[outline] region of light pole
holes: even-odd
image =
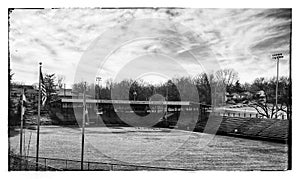
[[[100,77],[96,77],[97,84],[99,89],[99,93],[98,97],[100,100],[100,91],[101,93],[100,89],[100,85],[99,82],[103,79]]]
[[[168,100],[168,83],[167,81],[166,92],[166,115],[168,112],[168,104],[167,106]]]
[[[99,126],[100,122],[100,113],[101,115],[100,106],[100,91],[101,93],[100,85],[99,84],[102,79],[101,77],[96,77],[96,80],[98,84],[99,92],[97,100],[97,105],[96,103],[97,111],[97,123]]]
[[[168,113],[168,83],[167,81],[166,88],[166,107],[165,120],[166,126],[168,126],[168,119],[167,121]]]
[[[98,103],[98,107],[97,111],[99,112],[99,110],[100,102],[99,104],[100,97],[100,91],[101,93],[100,85],[99,84],[102,79],[101,77],[96,77],[96,80],[98,85],[99,91],[98,98],[96,99],[99,99],[97,102]]]
[[[83,112],[82,127],[82,136],[81,151],[81,170],[85,169],[84,168],[84,148],[85,136],[84,132],[85,134],[85,125],[86,109],[87,111],[86,106],[86,82],[84,82],[83,100]]]
[[[276,100],[275,98],[276,102],[275,100],[276,106],[276,111],[275,116],[277,120],[278,114],[278,84],[279,68],[279,59],[283,58],[283,57],[282,53],[278,53],[276,54],[272,54],[272,59],[278,60],[277,61],[277,71],[276,86]]]

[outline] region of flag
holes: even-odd
[[[26,102],[27,102],[25,94],[23,92],[22,99],[23,103],[21,104],[23,104],[21,109],[22,111],[22,113],[20,114],[24,115],[25,113],[25,108],[26,110],[25,106]]]
[[[43,78],[42,72],[40,70],[40,79],[41,85],[40,83],[41,87],[41,94],[42,102],[42,106],[44,106],[47,99],[46,89]]]

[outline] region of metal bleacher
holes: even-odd
[[[246,122],[247,123],[250,119],[248,118],[243,118],[241,121],[241,118],[231,117],[224,117],[223,120],[222,124],[219,131],[221,132],[228,133],[235,133],[240,131],[241,126],[244,126]]]
[[[289,134],[289,120],[274,119],[256,118],[232,117],[226,116],[222,116],[221,122],[215,118],[215,120],[207,122],[205,119],[199,120],[196,126],[196,130],[200,132],[210,133],[210,131],[215,131],[214,126],[218,127],[217,134],[226,135],[237,136],[241,137],[252,138],[268,140],[273,140],[285,142],[288,140]]]
[[[288,141],[289,121],[287,120],[274,119],[254,118],[250,118],[228,117],[223,117],[223,120],[218,130],[218,133],[223,134],[233,135],[246,137],[253,138],[257,138],[273,140],[282,141]]]
[[[284,140],[288,138],[288,133],[289,127],[288,120],[281,120],[274,122],[270,127],[266,128],[258,134],[258,135],[262,137],[267,138],[275,139]]]

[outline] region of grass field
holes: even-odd
[[[208,134],[199,133],[168,129],[163,129],[119,127],[106,128],[102,127],[86,128],[85,159],[87,161],[123,163],[128,163],[140,165],[177,168],[183,168],[201,170],[283,170],[287,169],[288,154],[287,153],[288,148],[286,144],[275,143],[223,136],[212,136]],[[44,157],[80,160],[81,148],[81,129],[56,126],[42,126],[40,130],[40,156]],[[29,156],[35,156],[36,134],[35,130],[25,129],[25,143],[26,151],[29,146]],[[19,150],[19,135],[10,137],[10,146],[17,154]],[[211,139],[209,143],[206,145],[207,139]],[[30,145],[28,144],[31,133],[31,138]]]

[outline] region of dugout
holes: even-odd
[[[209,108],[209,106],[198,103],[187,101],[140,101],[118,100],[106,100],[86,99],[87,111],[87,121],[92,125],[98,125],[100,120],[104,121],[107,124],[121,124],[125,125],[123,121],[119,119],[120,114],[129,116],[133,114],[133,113],[137,116],[144,117],[150,114],[163,114],[168,117],[162,118],[161,122],[168,126],[173,126],[181,115],[188,119],[190,116],[194,116],[199,114],[198,119],[206,113]],[[75,124],[81,120],[75,118],[74,112],[78,111],[82,113],[83,103],[83,99],[78,99],[62,98],[51,103],[50,108],[50,112],[51,116],[57,120],[62,124]]]

